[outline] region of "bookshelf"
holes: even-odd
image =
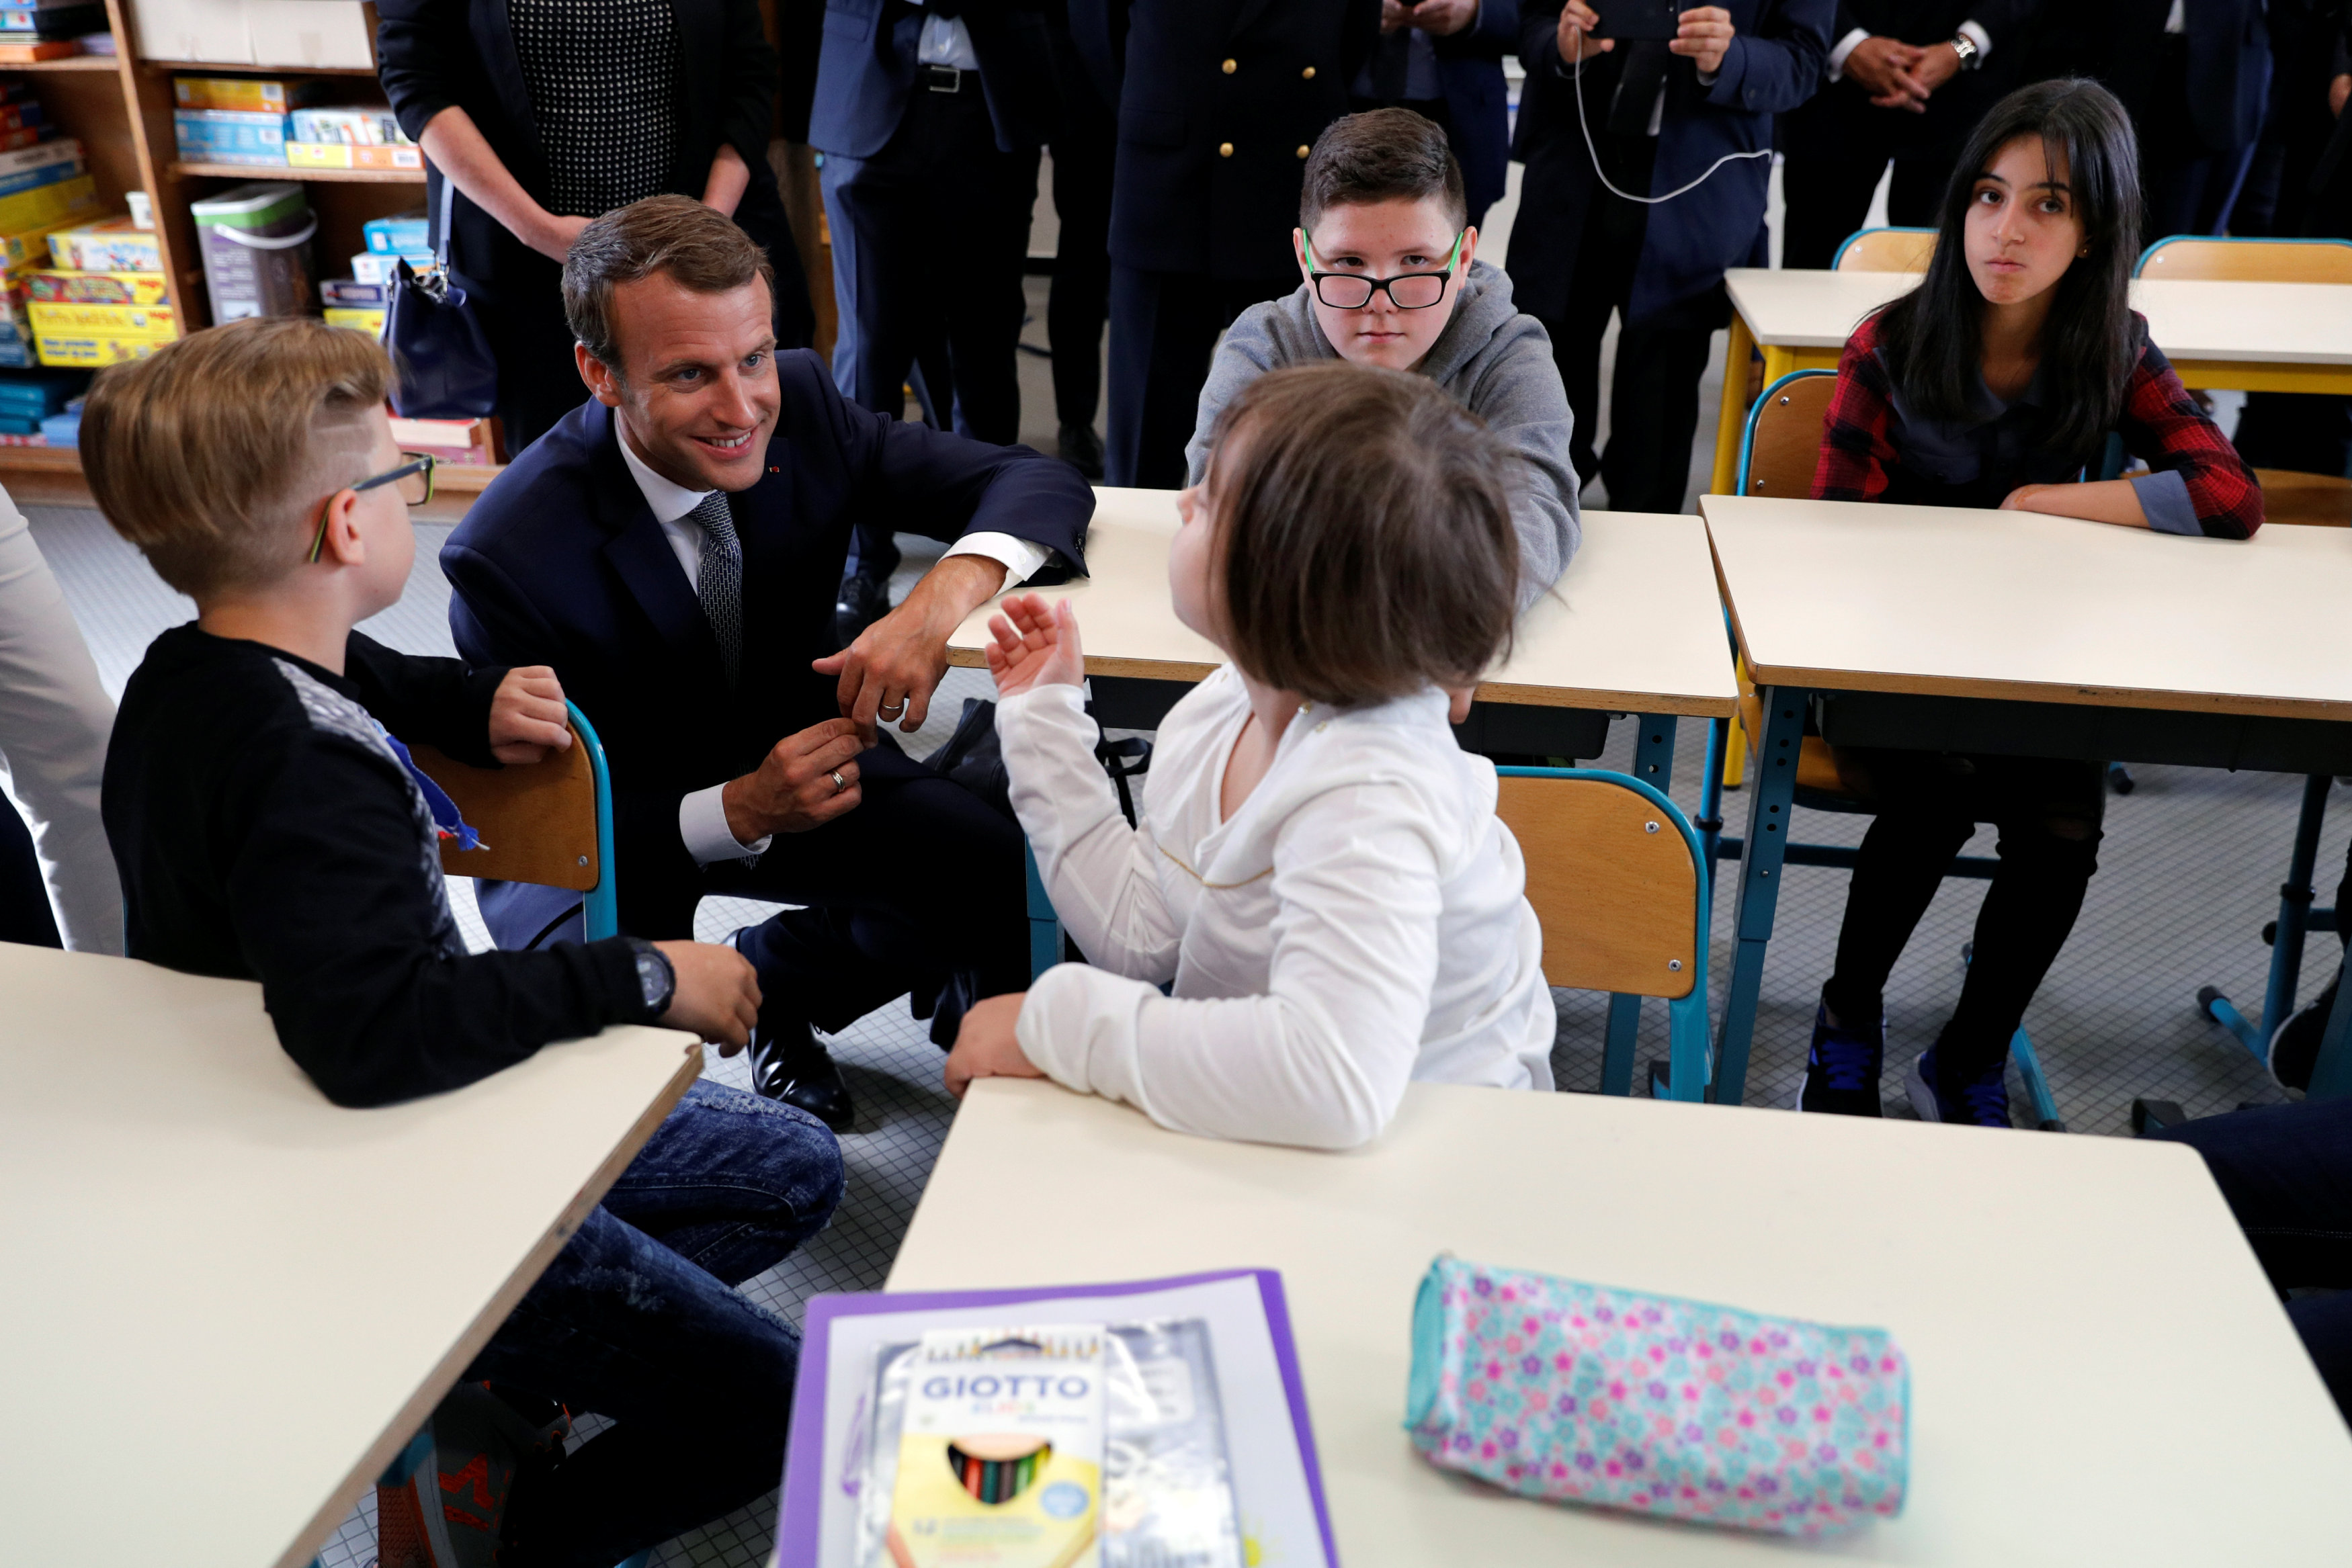
[[[103,0],[117,53],[0,67],[0,73],[22,75],[49,118],[79,141],[106,211],[124,210],[126,192],[144,190],[152,204],[172,307],[187,331],[212,325],[192,204],[248,181],[281,180],[305,183],[319,225],[315,252],[324,277],[337,274],[341,259],[364,248],[362,227],[368,220],[421,208],[425,180],[420,171],[312,169],[184,161],[177,157],[172,82],[174,75],[334,78],[352,87],[374,79],[373,68],[246,66],[142,57],[132,0]],[[80,476],[79,453],[60,448],[0,446],[0,480],[49,493]],[[499,470],[448,465],[440,471],[440,487],[455,494],[478,493]],[[367,6],[371,35],[374,12]]]

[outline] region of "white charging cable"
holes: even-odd
[[[1611,181],[1601,168],[1586,114],[1581,89],[1581,70],[1584,34],[1579,30],[1574,77],[1579,121],[1596,175],[1607,190],[1623,199],[1643,204],[1656,204],[1676,198],[1698,187],[1727,163],[1746,159],[1770,158],[1773,150],[1769,148],[1750,152],[1727,154],[1718,159],[1696,178],[1676,190],[1656,196],[1637,195],[1621,189]]]

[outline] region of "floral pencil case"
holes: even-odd
[[[1883,1329],[1831,1326],[1462,1261],[1447,1255],[1433,1261],[1416,1299],[1406,1428],[1415,1447],[1433,1463],[1531,1497],[1804,1537],[1832,1535],[1901,1511],[1907,1479],[1908,1368],[1901,1352]]]

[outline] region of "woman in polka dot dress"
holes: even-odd
[[[767,157],[779,68],[753,0],[381,0],[378,47],[380,78],[405,132],[423,146],[433,170],[428,206],[438,214],[444,175],[455,183],[448,258],[478,304],[500,363],[499,411],[511,455],[585,399],[561,305],[561,258],[588,220],[654,193],[686,193],[731,215],[767,249],[777,274],[778,340],[786,348],[806,344],[813,328],[804,279]]]

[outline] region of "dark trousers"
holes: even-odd
[[[1874,141],[1849,148],[1804,146],[1790,148],[1782,168],[1784,204],[1782,266],[1792,268],[1828,268],[1843,241],[1864,225],[1877,183],[1885,172],[1890,155],[1883,142]],[[1895,153],[1888,206],[1888,223],[1897,227],[1934,227],[1960,147],[1957,141]]]
[[[2288,1301],[2284,1309],[2340,1410],[2352,1420],[2352,1101],[2336,1100],[2267,1107],[2202,1118],[2149,1135],[2187,1145],[2200,1152],[2271,1281],[2278,1290],[2324,1289],[2343,1292]]]
[[[55,948],[63,946],[30,830],[10,800],[0,795],[0,941]]]
[[[1023,840],[1017,824],[967,789],[891,747],[877,746],[857,758],[863,798],[856,809],[810,831],[778,835],[754,866],[721,860],[682,880],[632,876],[630,842],[618,843],[622,929],[652,940],[687,937],[702,897],[715,894],[802,905],[739,935],[738,945],[760,973],[765,1025],[804,1022],[835,1032],[901,995],[912,993],[921,1007],[944,991],[950,1000],[933,1014],[933,1033],[951,1043],[961,999],[1024,989],[1029,977]],[[497,946],[514,950],[581,936],[577,894],[550,887],[485,882],[477,886],[480,913]]]
[[[1057,424],[1092,427],[1101,401],[1103,340],[1108,315],[1111,268],[1108,250],[1116,126],[1108,115],[1092,116],[1079,131],[1054,144],[1052,192],[1059,234],[1047,308],[1047,328]]]
[[[1614,510],[1680,513],[1686,503],[1691,453],[1698,419],[1698,397],[1714,328],[1680,312],[1660,320],[1621,325],[1612,382],[1611,434],[1606,453],[1597,454],[1591,442],[1599,419],[1599,366],[1601,344],[1612,313],[1623,321],[1644,239],[1647,208],[1601,191],[1595,191],[1578,245],[1565,318],[1544,321],[1573,417],[1571,454],[1581,484],[1601,476]],[[1630,190],[1646,188],[1653,149],[1646,138],[1622,138],[1614,141],[1633,144],[1619,183]]]
[[[2255,150],[2252,145],[2217,152],[2202,143],[2193,128],[2187,94],[2187,42],[2182,35],[2167,35],[2161,41],[2147,107],[2137,118],[2144,208],[2143,238],[2147,243],[2176,234],[2219,235],[2229,226],[2234,204]]]
[[[801,1340],[798,1333],[730,1288],[766,1270],[827,1223],[845,1189],[842,1159],[833,1134],[799,1109],[704,1081],[694,1084],[464,1375],[607,1417],[615,1423],[562,1460],[543,1482],[517,1489],[499,1560],[524,1568],[604,1568],[740,1506],[778,1484]]]
[[[845,398],[895,418],[904,411],[904,388],[919,355],[933,344],[944,344],[950,386],[928,388],[940,404],[952,403],[952,428],[960,434],[1003,445],[1019,439],[1020,402],[1015,355],[1025,308],[1022,276],[1036,183],[1037,152],[1000,152],[976,76],[967,74],[960,93],[911,90],[898,129],[879,153],[865,160],[827,154],[821,180],[831,227],[839,327],[833,372]]]
[[[1249,305],[1288,294],[1299,286],[1297,276],[1247,280],[1217,279],[1203,274],[1159,273],[1114,263],[1111,272],[1108,416],[1105,482],[1113,486],[1171,489],[1186,485],[1185,448],[1194,431],[1200,395],[1219,334]]]
[[[573,353],[575,339],[565,319],[561,293],[561,267],[550,259],[532,257],[545,266],[525,265],[525,276],[501,285],[493,295],[479,297],[485,308],[478,311],[499,366],[498,413],[509,461],[589,397]]]
[[[1877,813],[1860,848],[1824,1001],[1841,1019],[1856,1026],[1882,1016],[1884,983],[1957,855],[1979,821],[1997,824],[1999,865],[1979,913],[1960,1001],[1937,1042],[1937,1068],[1951,1081],[1975,1077],[2003,1058],[2029,1002],[2072,929],[2095,868],[2105,800],[2103,770],[2095,762],[1851,748],[1838,752],[1841,775]]]
[[[932,1013],[934,1040],[951,1045],[962,1000],[1026,989],[1029,978],[1026,885],[1020,827],[971,791],[892,749],[877,747],[858,758],[864,800],[856,810],[807,833],[778,835],[755,866],[723,861],[703,869],[708,892],[800,904],[739,936],[738,946],[760,972],[763,1025],[803,1020],[834,1032],[910,990],[921,1008],[944,992],[947,999]]]

